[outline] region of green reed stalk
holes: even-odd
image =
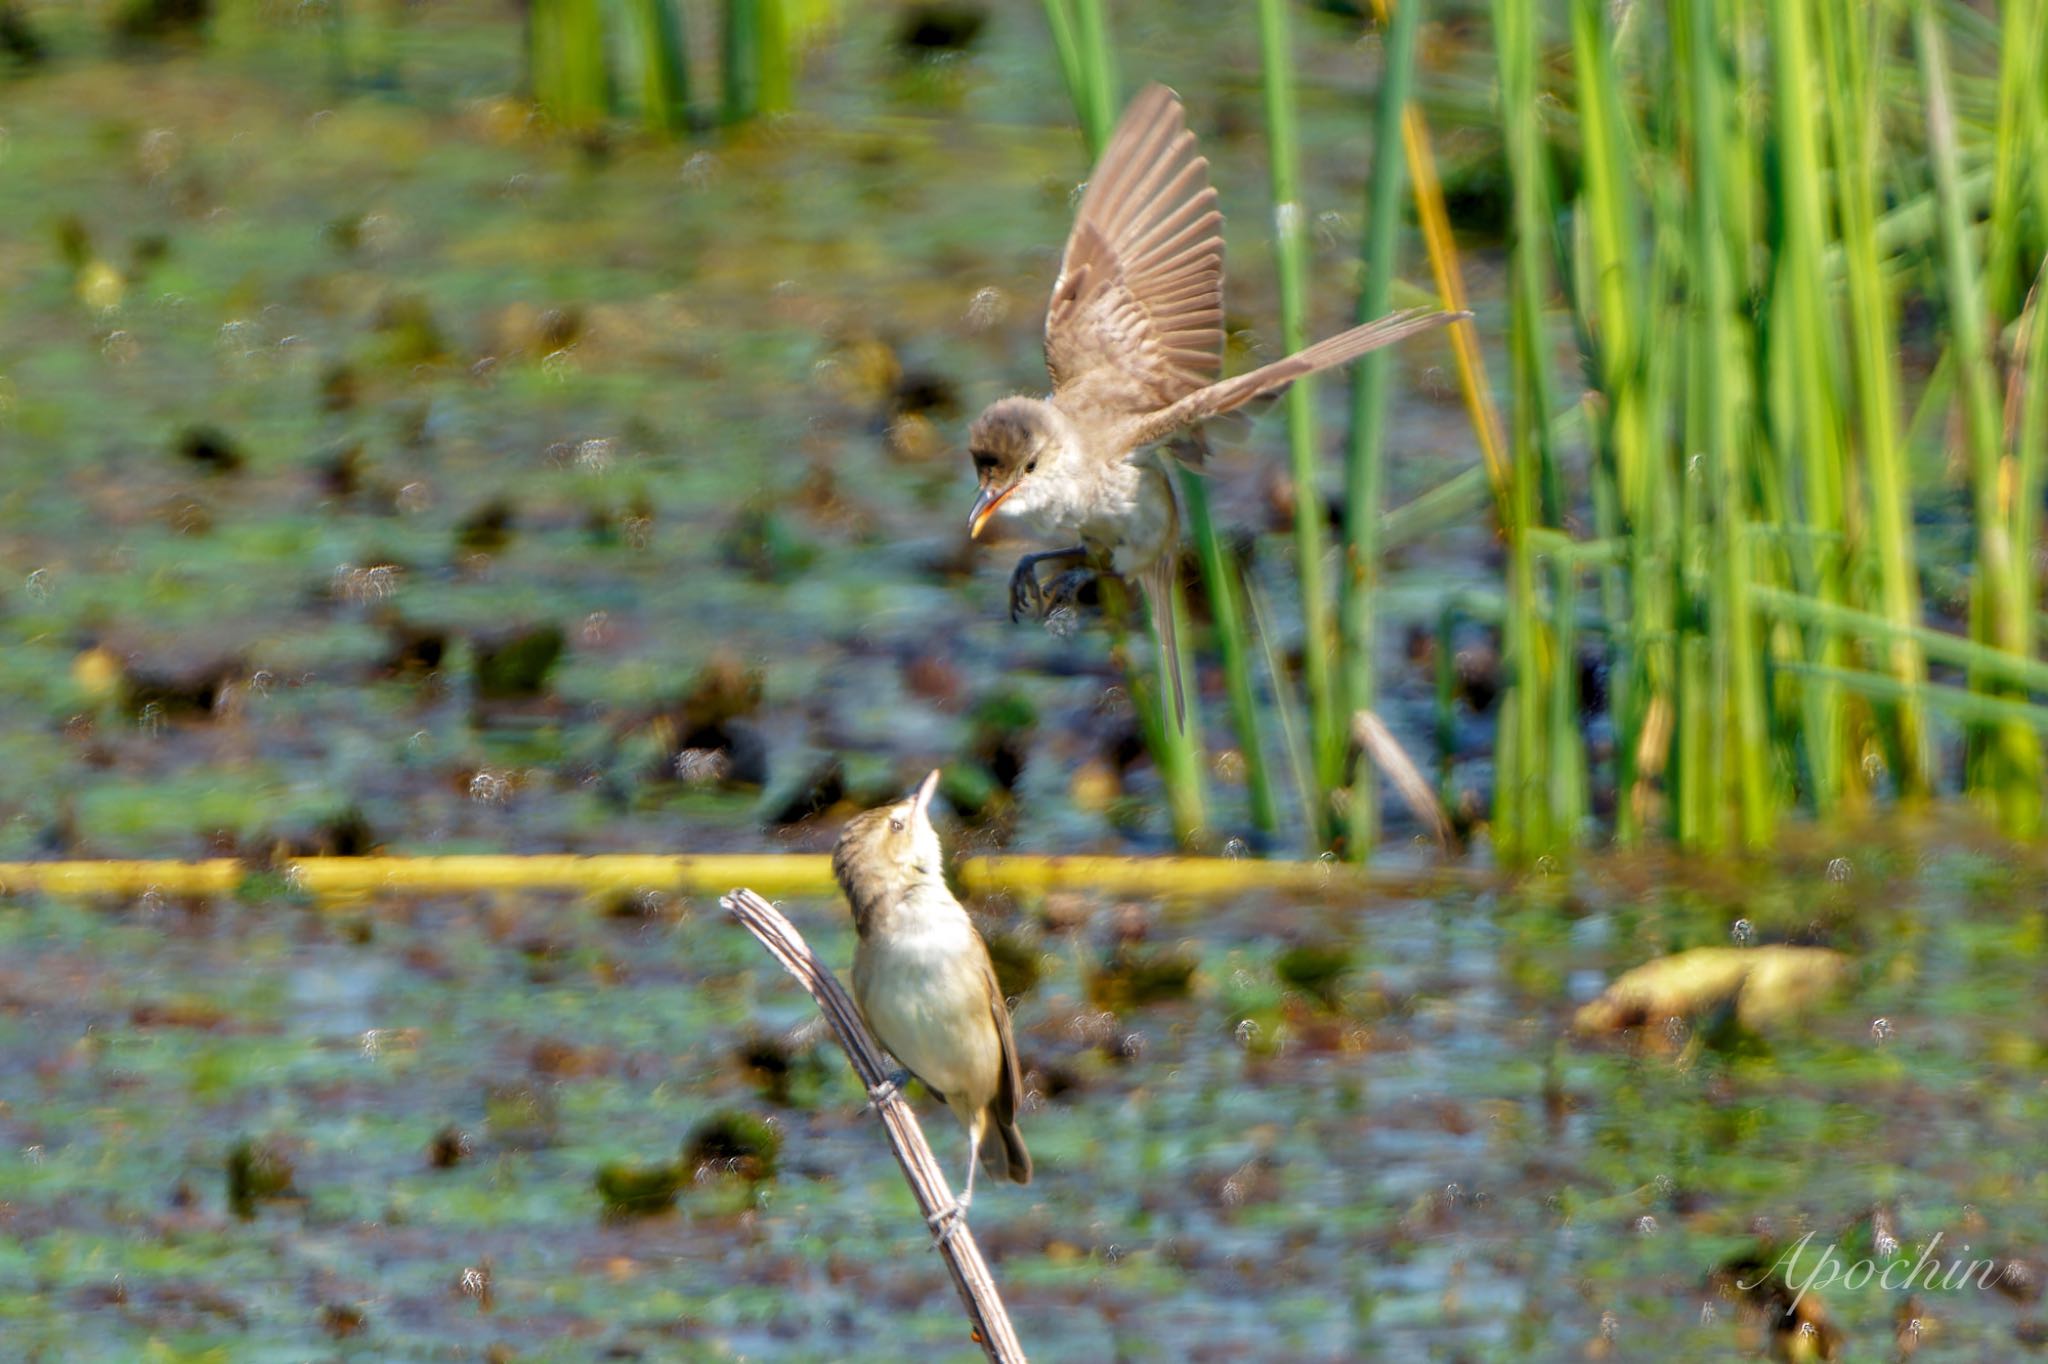
[[[2036,648],[2034,547],[2038,540],[2043,451],[2039,423],[2028,420],[2042,402],[2040,340],[2040,273],[2033,269],[2048,244],[2048,219],[2033,216],[2048,209],[2048,96],[2041,88],[2048,75],[2048,4],[2041,0],[2013,0],[2002,8],[1998,110],[1993,139],[1994,179],[1985,252],[1985,300],[1994,331],[2017,314],[2022,317],[2006,381],[2000,492],[2008,544],[2009,598],[2016,606],[2010,648],[2031,659]],[[2031,765],[2021,749],[2014,793],[2007,797],[2009,829],[2038,833],[2043,821],[2039,785],[2039,738],[2036,734]]]
[[[1084,68],[1075,18],[1067,0],[1044,0],[1044,8],[1064,82],[1091,152],[1106,143],[1111,131],[1111,118],[1106,108],[1098,115],[1091,107],[1093,86]]]
[[[1754,587],[1751,598],[1760,610],[1804,622],[1823,624],[1847,634],[1865,635],[1881,642],[1905,637],[1927,656],[2003,681],[2019,692],[2035,691],[2048,693],[2048,663],[1985,646],[1977,641],[1926,626],[1900,627],[1880,614],[1829,604],[1778,588]],[[2044,400],[2037,394],[2033,400],[2038,407]]]
[[[687,130],[689,119],[689,81],[685,35],[674,0],[631,0],[627,16],[633,51],[638,63],[638,99],[640,116],[650,131],[672,135]]]
[[[1378,546],[1382,554],[1402,546],[1414,543],[1443,528],[1468,521],[1488,505],[1491,494],[1490,473],[1484,464],[1470,466],[1410,500],[1383,513],[1378,534]]]
[[[1099,154],[1114,127],[1118,105],[1112,46],[1109,39],[1103,0],[1075,0],[1078,49],[1088,100],[1082,120],[1092,131],[1091,153]]]
[[[2043,77],[2041,45],[2048,40],[2048,5],[2038,0],[2010,0],[2001,7],[2003,21],[1999,44],[1998,106],[1993,138],[1990,221],[1985,253],[1984,294],[1990,322],[1994,327],[2015,317],[2031,268],[2021,268],[2023,247],[2040,241],[2039,230],[2030,234],[2026,220],[2030,194],[2039,198],[2043,173],[2037,116],[2043,104],[2038,95]],[[2015,563],[2025,566],[2025,555],[2015,555]]]
[[[787,0],[756,0],[759,12],[759,112],[766,114],[783,113],[794,107],[798,47]]]
[[[1834,146],[1841,239],[1838,256],[1847,285],[1850,374],[1855,392],[1863,465],[1868,477],[1867,517],[1872,551],[1878,571],[1881,615],[1894,628],[1884,654],[1891,673],[1909,697],[1892,714],[1897,790],[1908,800],[1924,797],[1931,789],[1932,750],[1923,709],[1910,699],[1912,689],[1927,680],[1920,648],[1910,632],[1923,618],[1910,519],[1910,474],[1898,428],[1899,394],[1895,305],[1880,246],[1884,181],[1882,108],[1870,64],[1871,54],[1888,51],[1891,25],[1882,9],[1851,0],[1831,0],[1818,8],[1818,32],[1826,75],[1822,83]]]
[[[1770,21],[1773,100],[1772,142],[1777,176],[1775,200],[1780,223],[1772,280],[1767,354],[1770,384],[1768,405],[1772,438],[1779,450],[1796,452],[1800,511],[1808,528],[1853,539],[1844,474],[1848,454],[1839,396],[1843,386],[1837,333],[1820,266],[1826,210],[1815,112],[1819,99],[1807,25],[1807,4],[1765,4]],[[1860,770],[1852,759],[1857,747],[1844,698],[1823,684],[1803,688],[1804,735],[1813,800],[1820,814],[1830,814],[1860,783]],[[1821,601],[1842,605],[1846,598],[1846,565],[1841,551],[1809,539],[1800,577]],[[1845,666],[1848,642],[1823,629],[1808,640],[1808,657],[1831,671]]]
[[[1733,91],[1731,74],[1718,46],[1714,0],[1686,0],[1673,8],[1674,49],[1688,100],[1692,185],[1686,200],[1686,255],[1690,265],[1687,336],[1690,370],[1686,391],[1686,442],[1681,455],[1689,469],[1696,451],[1702,476],[1685,475],[1681,492],[1680,560],[1703,577],[1707,634],[1687,634],[1679,639],[1674,823],[1681,844],[1704,848],[1724,847],[1732,821],[1743,843],[1758,847],[1769,838],[1770,806],[1761,662],[1748,595],[1751,577],[1745,484],[1765,481],[1741,469],[1736,436],[1748,426],[1747,355],[1734,316],[1736,262],[1745,258],[1746,228],[1728,221],[1743,175],[1724,155]]]
[[[1374,704],[1374,600],[1380,571],[1378,537],[1382,515],[1385,423],[1393,356],[1382,350],[1366,356],[1354,366],[1345,487],[1345,570],[1340,581],[1340,647],[1346,713],[1370,710]],[[1382,48],[1382,72],[1375,117],[1375,141],[1362,248],[1364,275],[1356,313],[1361,324],[1389,312],[1406,168],[1401,139],[1403,115],[1409,99],[1422,0],[1403,0],[1394,11]],[[1346,851],[1351,860],[1366,861],[1378,835],[1378,779],[1371,763],[1361,754],[1355,758],[1347,817]]]
[[[1284,396],[1295,503],[1294,522],[1298,582],[1304,623],[1303,655],[1312,755],[1318,790],[1318,805],[1306,814],[1318,828],[1328,827],[1327,795],[1341,783],[1343,761],[1351,738],[1339,712],[1332,673],[1332,616],[1324,574],[1324,541],[1311,382],[1305,378],[1291,385]],[[1305,214],[1299,190],[1299,143],[1296,129],[1294,75],[1284,0],[1257,0],[1274,219],[1274,250],[1281,316],[1282,352],[1292,352],[1307,345],[1306,303],[1307,245]]]
[[[1062,75],[1091,156],[1099,154],[1113,132],[1115,115],[1111,93],[1114,83],[1108,64],[1110,52],[1105,18],[1098,3],[1085,21],[1088,36],[1084,45],[1084,21],[1077,16],[1073,5],[1086,4],[1089,0],[1044,0],[1044,9]]]
[[[1238,735],[1245,774],[1249,812],[1253,829],[1270,837],[1277,829],[1278,819],[1269,768],[1261,739],[1251,667],[1249,637],[1241,595],[1240,575],[1228,563],[1225,548],[1213,527],[1206,483],[1200,474],[1185,469],[1180,472],[1181,499],[1209,595],[1214,632],[1222,659],[1228,703]]]
[[[2020,261],[2037,263],[2024,307],[2013,380],[2022,385],[2023,400],[2014,408],[2009,380],[2008,423],[2020,466],[2014,489],[2015,544],[2032,547],[2040,537],[2041,491],[2048,467],[2048,0],[2027,0],[2013,9],[2011,42],[2025,43],[2032,74],[2018,73],[2014,85],[2033,94],[2031,105],[2022,107],[2019,120],[2026,129],[2024,143],[2032,149],[2019,158],[2030,170],[2026,178],[2032,190],[2032,237],[2020,246]],[[2028,622],[2027,653],[2031,656],[2040,627],[2038,614],[2039,592],[2023,571],[2021,593],[2026,602]],[[2022,555],[2019,562],[2025,566],[2030,556]]]
[[[1640,153],[1622,101],[1614,56],[1613,9],[1601,0],[1576,0],[1572,12],[1573,47],[1578,87],[1583,179],[1574,219],[1580,246],[1576,305],[1601,400],[1595,411],[1597,460],[1594,485],[1596,526],[1602,537],[1626,537],[1626,562],[1601,571],[1601,606],[1609,621],[1632,619],[1632,628],[1618,639],[1610,673],[1610,709],[1615,729],[1616,840],[1627,845],[1641,834],[1639,814],[1650,805],[1646,775],[1637,764],[1651,703],[1670,707],[1672,598],[1668,533],[1677,518],[1668,464],[1658,438],[1657,411],[1646,355],[1654,322],[1638,243],[1644,227],[1635,184]]]
[[[1199,701],[1194,689],[1195,676],[1184,644],[1178,659],[1170,660],[1154,631],[1154,688],[1149,710],[1156,719],[1156,730],[1147,739],[1168,800],[1168,811],[1176,841],[1185,847],[1205,840],[1205,802]],[[1177,576],[1172,582],[1168,601],[1151,603],[1152,611],[1173,611],[1175,640],[1185,641],[1190,635],[1184,592]],[[1173,660],[1181,667],[1186,691],[1184,725],[1174,709],[1171,668]]]
[[[2025,556],[2011,539],[2013,524],[2003,498],[2000,479],[2005,460],[1991,360],[1986,352],[1987,321],[1981,283],[1972,258],[1958,185],[1956,130],[1942,36],[1934,0],[1921,0],[1917,12],[1917,51],[1926,103],[1930,157],[1940,204],[1942,262],[1973,485],[1977,548],[1971,615],[1972,635],[1987,646],[2022,655],[2029,628],[2027,598],[2021,590],[2023,569],[2013,561]],[[1996,808],[2002,828],[2018,836],[2037,831],[2041,814],[2041,749],[2039,733],[2016,722],[1984,726],[1974,735],[1976,750],[1969,786]],[[1973,690],[1988,690],[1980,678],[1972,678]]]
[[[2048,707],[2005,697],[1989,696],[1980,691],[1938,684],[1912,689],[1904,688],[1892,678],[1881,674],[1844,669],[1824,674],[1830,683],[1883,700],[1921,699],[1932,709],[1942,711],[1971,724],[1995,728],[2018,727],[2037,734],[2048,729]],[[1820,666],[1788,661],[1785,670],[1808,676],[1823,676]]]
[[[764,41],[763,9],[775,0],[724,0],[721,36],[722,88],[721,119],[728,125],[746,122],[762,110],[762,45]]]
[[[1258,640],[1274,702],[1274,708],[1302,816],[1300,828],[1308,855],[1315,856],[1324,848],[1312,814],[1316,804],[1316,788],[1306,737],[1297,721],[1291,697],[1291,683],[1275,650],[1271,619],[1245,565],[1239,562],[1236,575],[1243,592],[1253,630]]]
[[[1494,11],[1502,113],[1515,200],[1509,292],[1511,389],[1509,419],[1510,468],[1507,512],[1509,606],[1503,624],[1503,670],[1510,683],[1500,702],[1497,726],[1493,838],[1503,862],[1523,861],[1549,843],[1547,814],[1538,794],[1532,800],[1531,778],[1543,772],[1542,713],[1534,652],[1537,645],[1534,556],[1527,531],[1535,522],[1533,494],[1537,481],[1533,430],[1542,420],[1532,417],[1531,354],[1542,347],[1529,339],[1530,329],[1541,330],[1541,292],[1533,274],[1535,246],[1524,203],[1534,155],[1522,130],[1538,117],[1534,102],[1534,18],[1527,0],[1495,0]]]
[[[1575,669],[1560,651],[1569,631],[1547,629],[1537,591],[1538,563],[1529,529],[1558,517],[1562,500],[1551,444],[1545,261],[1552,247],[1549,214],[1549,168],[1542,140],[1537,78],[1539,6],[1532,0],[1495,0],[1494,11],[1505,141],[1512,188],[1513,239],[1509,267],[1510,447],[1508,611],[1503,625],[1504,669],[1511,682],[1503,699],[1497,748],[1494,835],[1496,850],[1506,862],[1523,861],[1564,845],[1580,825],[1583,813],[1582,750],[1555,727],[1558,716],[1575,712]],[[1551,567],[1560,600],[1572,597],[1572,568],[1559,562]]]
[[[528,95],[540,108],[552,110],[560,100],[559,37],[560,0],[532,0],[527,13],[525,28]]]
[[[563,48],[564,121],[574,128],[596,127],[610,111],[610,92],[606,57],[603,0],[560,0],[563,16],[562,38]]]
[[[2048,462],[2048,256],[2044,256],[2024,311],[2014,378],[2020,386],[2017,404],[2009,401],[2008,410],[2013,446],[2018,453],[2018,470],[2014,490],[2015,542],[2027,546],[2039,541],[2044,462]],[[2039,594],[2030,580],[2020,585],[2026,658],[2031,659],[2039,628],[2037,611]],[[2048,143],[2048,100],[2044,100],[2036,125],[2037,143]],[[2037,196],[2048,209],[2048,183],[2043,183]],[[2048,232],[2048,217],[2043,217],[2042,228]],[[2043,14],[2048,16],[2048,5],[2042,5]]]

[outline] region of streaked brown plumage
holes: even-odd
[[[1084,192],[1048,308],[1044,347],[1054,389],[1046,399],[1012,396],[989,406],[969,429],[969,448],[980,481],[969,530],[977,538],[998,509],[1045,536],[1079,540],[1073,547],[1024,558],[1012,580],[1012,614],[1040,597],[1035,565],[1053,559],[1080,559],[1138,581],[1148,596],[1183,723],[1184,705],[1169,598],[1180,538],[1177,506],[1164,464],[1145,447],[1313,373],[1466,315],[1418,309],[1397,313],[1333,337],[1244,375],[1221,379],[1223,221],[1177,95],[1154,84],[1133,99]]]
[[[1008,1012],[986,946],[958,901],[943,883],[941,847],[928,810],[941,773],[933,771],[912,796],[894,805],[865,812],[848,822],[833,851],[833,870],[850,904],[859,938],[852,970],[853,997],[875,1038],[958,1117],[969,1136],[970,1152],[961,1209],[971,1201],[977,1162],[994,1176],[1028,1184],[1033,1167],[1017,1124],[1023,1089]]]

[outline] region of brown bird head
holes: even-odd
[[[914,882],[939,877],[943,851],[928,811],[942,774],[934,769],[910,796],[892,805],[865,811],[847,823],[833,851],[833,873],[853,906],[857,921],[864,920],[868,909]]]
[[[968,445],[980,486],[969,519],[970,538],[977,538],[997,509],[1023,489],[1058,439],[1050,409],[1043,401],[1026,397],[1007,397],[987,407],[969,428]]]

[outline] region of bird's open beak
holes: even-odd
[[[941,774],[940,770],[934,769],[922,782],[915,793],[913,807],[913,817],[927,820],[930,805],[939,785]]]
[[[970,539],[978,538],[988,520],[1008,497],[1015,491],[1019,484],[1014,483],[998,492],[985,485],[979,491],[970,513],[969,524]]]

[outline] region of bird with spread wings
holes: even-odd
[[[975,538],[999,512],[1044,536],[1079,543],[1022,558],[1011,580],[1011,614],[1047,603],[1035,571],[1042,562],[1079,560],[1141,583],[1171,678],[1177,718],[1186,720],[1170,593],[1179,558],[1179,516],[1171,481],[1149,446],[1319,371],[1467,315],[1419,308],[1390,314],[1235,378],[1222,378],[1223,219],[1179,98],[1156,83],[1143,90],[1128,107],[1083,194],[1048,307],[1044,349],[1054,389],[1046,399],[1014,395],[991,404],[971,425],[968,444],[980,487],[968,523]]]

